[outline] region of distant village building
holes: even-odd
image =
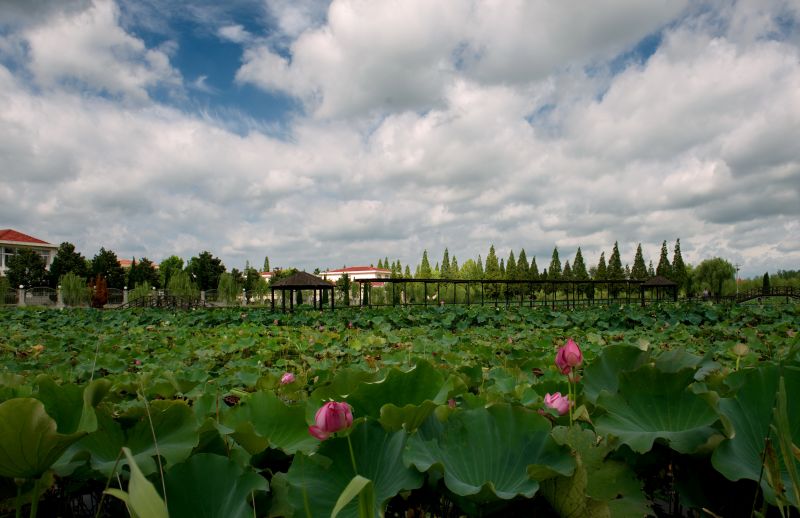
[[[42,240],[11,229],[0,229],[0,274],[4,275],[7,269],[8,260],[22,249],[30,249],[38,253],[44,261],[46,269],[50,267],[58,249],[58,245],[51,244]]]
[[[377,268],[370,266],[355,266],[321,272],[320,275],[323,279],[336,283],[344,274],[348,275],[351,281],[356,281],[364,279],[375,279],[390,278],[391,274],[390,270],[381,268]],[[385,283],[374,283],[373,286],[380,287]]]

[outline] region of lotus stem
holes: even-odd
[[[348,434],[347,439],[348,445],[351,462],[354,470],[355,475],[358,475],[358,471],[354,453],[351,440],[349,435]]]
[[[16,481],[17,489],[17,493],[15,503],[16,510],[15,514],[15,518],[21,518],[22,496],[22,486],[24,482],[20,480]]]
[[[41,481],[41,476],[35,480],[34,485],[33,492],[31,496],[31,503],[30,518],[36,518],[38,510],[39,496],[40,487]]]

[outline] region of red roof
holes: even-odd
[[[0,241],[6,241],[27,243],[38,244],[51,244],[44,241],[25,234],[19,232],[12,229],[0,229]]]
[[[329,270],[322,273],[345,273],[359,271],[369,271],[380,272],[391,273],[391,270],[372,267],[370,266],[354,266],[352,267],[343,268],[341,269]]]

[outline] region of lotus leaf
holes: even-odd
[[[537,413],[518,406],[499,404],[488,407],[454,412],[442,423],[432,415],[411,438],[405,456],[405,461],[424,472],[435,466],[443,471],[445,484],[454,493],[461,496],[474,496],[477,500],[510,499],[520,495],[530,498],[538,491],[540,481],[558,474],[569,475],[573,472],[574,462],[567,448],[557,445],[550,435],[551,428],[549,421]]]
[[[783,376],[787,394],[800,394],[800,368],[767,364],[755,369],[741,371],[730,376],[732,385],[739,385],[738,391],[734,397],[721,399],[719,403],[720,410],[730,421],[736,433],[733,437],[722,442],[715,450],[712,456],[712,465],[729,480],[747,479],[757,481],[762,479],[762,486],[768,498],[774,502],[774,491],[767,484],[762,474],[762,461],[766,437],[775,438],[769,425],[773,422],[773,411],[779,386],[779,378]],[[796,445],[800,443],[800,407],[795,404],[787,407],[789,427],[792,431],[791,441]],[[786,487],[791,487],[788,473],[783,465],[781,474]]]
[[[241,404],[230,411],[224,419],[224,424],[232,429],[232,437],[244,447],[251,454],[259,453],[268,447],[280,448],[289,455],[299,451],[311,452],[317,447],[318,441],[308,433],[308,425],[306,421],[306,405],[287,405],[271,392],[257,392]]]
[[[601,391],[605,390],[610,393],[616,393],[619,382],[618,377],[621,372],[633,370],[644,363],[649,358],[649,354],[636,347],[625,345],[616,345],[608,347],[589,365],[584,369],[583,390],[585,398],[595,404]]]
[[[211,454],[196,454],[186,461],[173,466],[166,472],[164,482],[166,487],[167,501],[170,517],[175,518],[192,518],[201,516],[205,518],[245,518],[253,515],[253,509],[249,504],[251,499],[250,495],[255,491],[267,491],[268,485],[267,480],[251,470],[245,469],[234,461],[222,456]]]
[[[142,415],[131,428],[123,430],[122,426],[109,415],[102,413],[98,414],[98,430],[82,440],[80,446],[91,454],[91,467],[109,477],[113,471],[121,448],[127,446],[144,474],[149,475],[158,469],[153,457],[158,454],[165,459],[168,466],[185,460],[199,443],[198,425],[190,407],[184,401],[155,401],[150,404],[150,413],[152,424],[146,414]],[[154,431],[157,443],[152,440]]]
[[[316,454],[310,456],[297,452],[288,473],[289,499],[296,516],[330,516],[341,494],[350,483],[355,475],[351,461],[347,438],[335,438],[324,441]],[[401,491],[415,489],[422,485],[422,475],[415,470],[404,466],[402,456],[407,436],[404,431],[387,432],[375,421],[359,423],[349,436],[352,443],[358,474],[373,482],[375,501],[374,515],[379,516],[389,500]],[[354,499],[339,512],[340,517],[358,517],[358,502]]]
[[[123,501],[124,501],[132,518],[170,518],[165,504],[153,486],[151,482],[146,479],[139,468],[129,449],[123,447],[123,452],[130,467],[131,473],[127,492],[117,489],[109,489],[105,492]]]
[[[659,371],[654,365],[645,365],[634,371],[619,374],[619,391],[613,394],[603,391],[597,399],[597,405],[608,413],[595,419],[598,434],[616,436],[635,451],[641,453],[649,451],[656,439],[665,440],[671,448],[681,453],[693,453],[717,432],[711,427],[718,419],[718,415],[705,398],[691,392],[690,388],[694,375],[694,369],[685,369],[672,373]]]

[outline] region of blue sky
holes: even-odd
[[[793,0],[685,1],[598,0],[589,10],[584,3],[537,0],[502,4],[483,0],[332,0],[241,0],[232,2],[144,0],[8,0],[0,4],[0,224],[54,242],[71,241],[89,258],[103,245],[124,257],[189,257],[210,249],[231,269],[271,257],[271,264],[311,269],[373,263],[386,256],[416,265],[424,248],[437,259],[446,247],[463,262],[495,246],[501,256],[523,248],[542,265],[557,245],[562,259],[571,259],[579,245],[591,265],[618,240],[624,262],[631,262],[638,242],[656,260],[662,241],[680,238],[684,256],[690,263],[718,255],[740,264],[745,275],[800,267],[800,8]]]

